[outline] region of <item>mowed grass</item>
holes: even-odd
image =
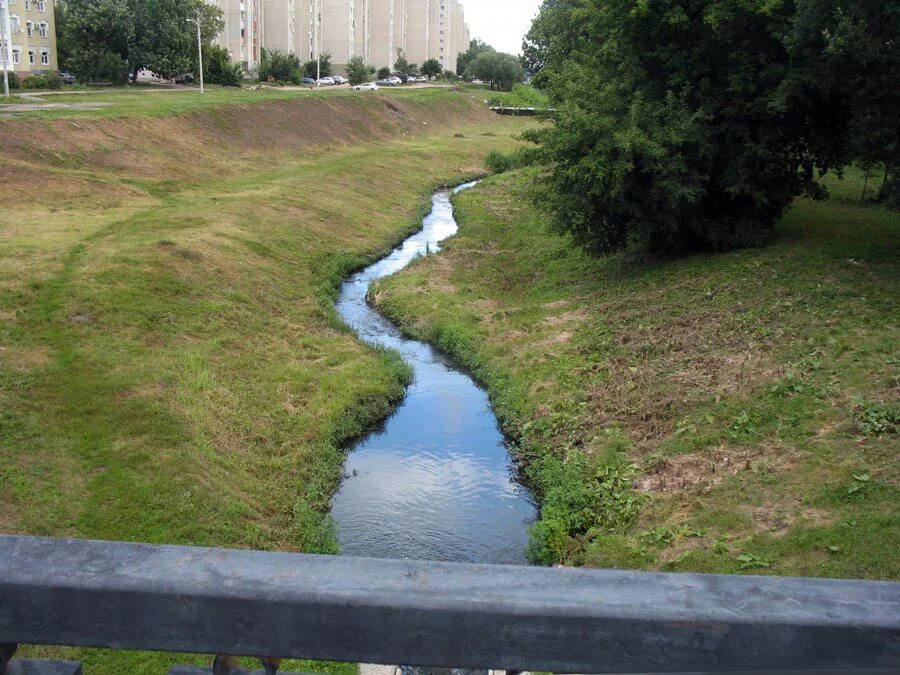
[[[150,85],[125,87],[82,89],[49,93],[38,91],[28,91],[29,97],[14,96],[10,100],[0,99],[0,104],[8,103],[33,105],[48,104],[76,104],[102,103],[103,107],[86,110],[52,108],[17,112],[14,108],[0,109],[0,115],[15,114],[19,117],[31,119],[76,119],[80,118],[159,117],[193,113],[238,105],[242,106],[307,99],[326,99],[332,97],[369,97],[376,96],[438,101],[445,96],[449,86],[436,84],[422,88],[383,88],[376,92],[355,92],[348,88],[319,88],[283,87],[264,85],[260,90],[250,86],[235,88],[210,85],[202,96],[198,87],[170,89]]]
[[[900,217],[876,205],[858,202],[862,184],[857,175],[829,183],[834,197],[824,204],[799,199],[784,219],[771,246],[670,261],[627,256],[592,259],[546,228],[546,219],[526,198],[527,174],[496,176],[455,199],[462,231],[443,250],[380,284],[376,292],[380,307],[412,333],[435,342],[461,359],[486,383],[505,427],[517,440],[517,452],[544,503],[536,553],[543,562],[660,570],[900,579],[900,305]]]
[[[325,514],[341,476],[345,441],[388,414],[403,395],[410,373],[396,355],[361,346],[337,318],[332,304],[339,281],[347,272],[381,255],[418,224],[434,188],[482,172],[481,158],[492,148],[512,147],[523,122],[463,113],[426,131],[376,143],[343,144],[302,155],[272,149],[267,155],[227,144],[206,150],[196,166],[185,164],[158,175],[145,173],[139,152],[133,158],[116,147],[116,165],[85,151],[71,169],[61,161],[48,166],[47,176],[5,203],[0,233],[0,532],[315,552],[336,550],[333,529]],[[209,663],[206,658],[97,651],[31,649],[24,653],[78,658],[93,673],[160,673],[173,663]],[[40,175],[41,156],[30,165],[20,155],[14,168],[30,177]],[[353,671],[351,665],[291,664],[290,669]],[[139,140],[143,122],[138,118],[132,133]]]

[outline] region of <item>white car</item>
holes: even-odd
[[[318,80],[318,86],[333,86],[336,84],[335,79],[329,76],[327,77],[323,77]]]
[[[333,76],[332,79],[333,79],[335,84],[337,85],[341,85],[345,84],[349,81],[343,77],[338,75],[339,76]]]
[[[376,83],[372,82],[368,82],[357,85],[353,87],[354,91],[377,91],[379,87]]]

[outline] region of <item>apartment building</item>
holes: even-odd
[[[252,70],[258,64],[260,47],[295,54],[303,61],[314,59],[317,53],[329,53],[335,69],[343,70],[352,57],[359,56],[375,67],[392,67],[401,49],[409,61],[420,65],[430,58],[437,58],[446,69],[455,70],[456,56],[468,48],[469,34],[462,4],[457,0],[208,0],[215,3],[223,10],[225,27],[219,38],[220,44],[227,48],[233,60]]]
[[[280,35],[290,31],[290,18],[287,6],[295,3],[295,0],[208,0],[218,6],[223,14],[224,28],[218,39],[219,44],[228,51],[233,62],[242,64],[245,69],[251,70],[258,67],[262,48],[267,46],[265,39],[265,17],[267,9],[275,15],[276,19],[281,18],[281,23],[272,24],[276,41],[281,39]]]
[[[0,68],[5,61],[8,70],[22,77],[35,74],[58,70],[58,59],[56,45],[55,14],[54,0],[0,0],[0,36],[3,36],[1,48],[5,54],[5,59],[0,58]]]
[[[264,41],[263,48],[275,50],[285,53],[295,52],[298,37],[297,32],[297,16],[295,0],[263,0],[262,19]]]

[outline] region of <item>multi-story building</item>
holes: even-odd
[[[329,53],[335,69],[343,70],[351,58],[358,56],[377,68],[392,67],[401,50],[410,63],[421,64],[431,58],[438,59],[445,69],[455,69],[457,55],[468,48],[468,33],[462,5],[456,0],[208,0],[216,3],[223,11],[225,23],[219,42],[229,50],[233,60],[251,69],[258,65],[260,47],[296,54],[303,61],[313,60],[319,53]]]
[[[289,30],[290,21],[286,6],[283,12],[278,12],[277,7],[294,4],[294,0],[209,0],[219,7],[223,14],[224,28],[218,39],[220,45],[227,49],[233,62],[242,64],[245,69],[252,70],[258,66],[261,55],[261,49],[266,46],[264,17],[267,9],[277,15],[283,16],[287,25],[282,32],[276,24],[272,26],[276,34],[276,40],[281,40],[279,34]]]
[[[5,60],[9,71],[17,73],[20,77],[58,70],[58,59],[56,45],[55,16],[53,0],[0,0],[0,43],[0,47],[5,53],[5,59],[0,58],[0,68]]]
[[[264,41],[263,48],[271,50],[276,50],[287,54],[295,52],[297,41],[297,16],[295,0],[263,0],[262,19]]]

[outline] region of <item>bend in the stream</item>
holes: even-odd
[[[518,481],[503,436],[484,389],[445,355],[428,344],[405,337],[399,329],[366,302],[370,284],[403,269],[417,257],[440,251],[440,243],[457,232],[449,191],[440,191],[432,197],[433,209],[423,221],[423,228],[382,259],[350,277],[342,286],[336,309],[362,341],[396,350],[414,370],[414,379],[403,402],[383,425],[357,442],[347,459],[347,477],[333,500],[332,514],[338,525],[339,542],[345,555],[472,562],[524,564],[528,525],[535,519],[535,506],[527,490]],[[451,192],[455,193],[477,184],[466,183]]]

